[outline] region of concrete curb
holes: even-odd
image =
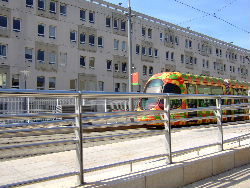
[[[240,166],[250,163],[250,147],[240,147],[242,148],[233,149],[193,159],[180,163],[173,164],[160,167],[146,171],[129,174],[126,176],[120,177],[116,179],[105,180],[98,182],[94,184],[82,186],[85,188],[89,187],[116,188],[173,188],[182,186],[204,179],[221,173]]]

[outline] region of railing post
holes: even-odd
[[[219,148],[219,150],[222,151],[224,150],[223,145],[224,141],[223,140],[223,135],[222,120],[222,113],[221,102],[222,104],[221,95],[220,97],[216,99],[216,108],[217,106],[216,115],[217,119],[218,133],[219,145],[220,143]]]
[[[83,134],[82,125],[82,117],[81,112],[82,114],[82,96],[80,91],[79,94],[75,99],[75,112],[77,116],[75,118],[76,130],[75,132],[77,141],[76,144],[76,150],[78,166],[79,170],[78,182],[81,186],[84,182],[84,176],[83,159],[83,141],[82,132]]]
[[[167,162],[171,164],[172,162],[172,156],[171,139],[171,130],[170,113],[170,100],[168,95],[165,99],[164,97],[164,108],[165,114],[164,112],[164,117],[165,123],[164,121],[165,129],[165,133],[166,143],[165,141],[166,145],[166,148],[168,156],[168,160]]]

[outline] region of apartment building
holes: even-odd
[[[128,90],[128,76],[127,25],[126,8],[100,0],[0,0],[0,88],[6,88],[60,90],[87,90],[124,92]],[[142,87],[150,76],[156,73],[166,71],[174,71],[219,77],[227,79],[234,79],[244,81],[249,81],[249,61],[250,51],[234,45],[158,19],[133,11],[132,24],[132,71],[139,72]],[[133,90],[139,90],[136,85]]]

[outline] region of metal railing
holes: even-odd
[[[158,94],[154,93],[150,94],[140,93],[120,93],[98,92],[87,92],[57,91],[17,90],[0,90],[0,97],[10,98],[15,97],[38,97],[54,99],[60,98],[64,98],[68,100],[74,100],[75,107],[75,111],[71,113],[39,112],[27,113],[28,112],[13,114],[0,114],[0,120],[21,120],[48,119],[48,121],[42,121],[36,122],[28,121],[21,123],[13,123],[0,125],[0,138],[10,138],[15,139],[26,136],[38,136],[58,134],[61,133],[66,135],[63,140],[53,140],[41,142],[35,142],[20,144],[15,144],[5,145],[0,142],[0,159],[5,160],[10,160],[14,158],[21,158],[34,155],[39,155],[63,151],[71,150],[75,148],[78,161],[78,171],[70,172],[49,177],[36,179],[19,183],[13,184],[12,185],[26,184],[31,183],[74,175],[78,175],[79,184],[84,184],[84,173],[86,173],[123,165],[130,164],[132,169],[132,164],[134,163],[157,158],[161,158],[172,164],[172,157],[195,151],[199,151],[204,148],[215,146],[219,145],[219,151],[223,151],[225,143],[236,142],[240,145],[241,141],[250,138],[250,134],[246,134],[242,136],[224,140],[223,135],[223,117],[229,117],[244,116],[249,119],[249,111],[250,103],[245,102],[240,104],[222,105],[222,99],[241,99],[250,100],[250,96],[220,95],[206,95]],[[145,136],[159,135],[164,133],[166,144],[166,153],[110,164],[86,169],[83,165],[83,157],[84,151],[83,144],[88,141],[93,141],[130,136],[138,137]],[[171,135],[171,122],[180,121],[188,121],[201,119],[204,118],[213,118],[217,120],[218,136],[217,143],[210,144],[178,151],[172,152]],[[159,98],[164,99],[164,110],[129,111],[93,112],[82,112],[84,100],[102,99],[103,100],[124,99],[127,98],[137,99],[142,98]],[[155,123],[163,123],[165,128],[162,130],[156,130],[142,131],[137,133],[107,135],[96,137],[83,138],[83,131],[94,128],[105,128],[110,127],[115,128],[121,126],[129,127]],[[196,108],[180,109],[171,109],[170,101],[174,99],[180,99],[184,100],[189,99],[212,99],[216,100],[216,106],[212,106]],[[170,114],[192,112],[195,111],[214,111],[215,116],[203,117],[196,117],[177,119],[172,119]],[[152,115],[153,114],[161,114],[162,119],[145,122],[137,121],[137,116]],[[223,111],[229,109],[231,110],[240,108],[249,110],[244,114],[238,114],[224,115]],[[59,147],[56,149],[50,146],[63,146],[63,150]],[[74,133],[75,136],[67,137],[68,133]],[[37,151],[33,149],[37,148],[43,148]]]

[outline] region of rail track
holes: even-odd
[[[5,132],[0,132],[2,133],[0,141],[0,148],[5,150],[4,152],[0,152],[0,161],[10,160],[11,159],[27,157],[41,155],[45,154],[75,150],[76,146],[76,142],[65,142],[71,140],[75,140],[75,134],[72,128],[71,129],[65,126],[66,129],[60,129],[56,132],[54,132],[56,129],[45,134],[38,131],[36,132],[24,132],[23,134],[13,135],[16,133],[9,130]],[[159,128],[145,128],[145,126],[138,125],[138,126],[121,127],[111,128],[113,127],[85,129],[83,132],[83,147],[86,148],[101,145],[133,140],[150,136],[164,135],[164,130]],[[250,133],[249,126],[248,124],[243,124],[243,122],[231,122],[226,125],[224,129],[232,135],[230,138],[234,136],[241,135],[244,133]],[[188,136],[195,135],[191,132],[203,132],[205,128],[213,130],[217,129],[215,123],[210,125],[206,125],[187,127],[173,128],[171,133],[186,132]],[[36,146],[42,143],[48,143],[48,145],[41,147],[37,148]],[[30,147],[20,149],[24,144],[29,144]],[[181,138],[178,138],[178,143],[182,143]],[[233,129],[237,127],[237,131]],[[181,144],[185,145],[185,142]],[[173,138],[175,135],[173,133]],[[13,146],[15,147],[13,150]]]

